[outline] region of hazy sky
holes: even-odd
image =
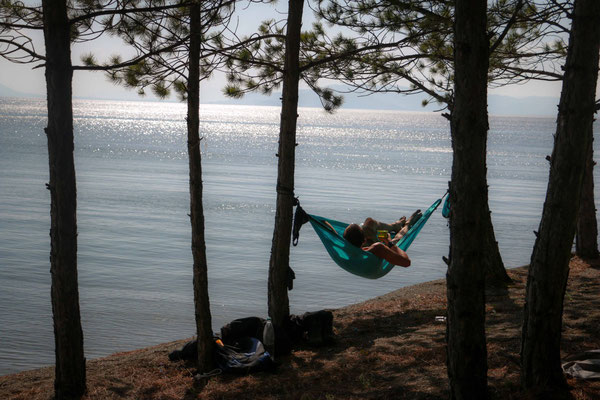
[[[104,74],[100,72],[75,71],[73,82],[73,93],[74,97],[113,99],[134,99],[139,98],[134,91],[125,89],[108,82]],[[32,65],[13,64],[0,58],[0,84],[22,93],[45,95],[44,68],[32,69]],[[263,19],[274,18],[280,19],[285,17],[287,2],[281,1],[274,6],[270,5],[253,5],[248,8],[238,7],[241,16],[236,20],[242,33],[250,33]],[[490,90],[490,94],[501,94],[515,97],[546,96],[559,98],[561,87],[559,82],[548,83],[538,82],[532,82],[525,85],[516,85]],[[93,42],[93,50],[98,60],[102,60],[118,52],[125,52],[124,47],[118,38],[104,37]],[[218,73],[215,77],[203,83],[201,95],[203,102],[208,103],[223,100],[221,90],[226,80]],[[81,55],[90,51],[89,44],[81,46],[74,46],[72,50],[72,59],[74,64],[79,64]],[[312,11],[305,7],[305,18],[304,25],[309,26],[312,20]],[[42,43],[40,34],[37,43]],[[42,45],[37,51],[43,51]],[[146,98],[153,98],[150,94]]]

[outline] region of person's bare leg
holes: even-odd
[[[395,229],[391,229],[391,231],[397,232],[401,230],[406,224],[406,222],[407,220],[405,216],[402,216],[400,219],[390,225]]]
[[[396,234],[392,240],[392,241],[395,245],[422,216],[421,210],[417,210],[411,216],[408,220],[404,227],[399,231]]]

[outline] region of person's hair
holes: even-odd
[[[362,228],[357,224],[350,224],[345,230],[343,236],[346,240],[352,244],[357,247],[361,247],[365,239],[365,237]]]

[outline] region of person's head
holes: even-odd
[[[350,224],[345,230],[343,236],[346,240],[352,244],[357,247],[361,247],[365,239],[364,233],[361,227],[357,224]]]

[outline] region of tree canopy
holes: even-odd
[[[365,92],[393,92],[407,94],[426,94],[425,104],[433,100],[445,107],[451,106],[453,97],[454,61],[453,35],[454,1],[419,1],[399,2],[392,0],[377,1],[369,0],[323,0],[318,3],[317,11],[319,16],[333,26],[341,26],[365,38],[369,44],[399,43],[398,47],[388,47],[383,50],[364,53],[337,64],[332,77],[341,81],[353,90]],[[530,79],[560,80],[560,64],[565,54],[565,33],[568,28],[562,25],[569,8],[569,2],[542,2],[518,0],[498,0],[490,3],[487,12],[487,32],[489,43],[489,55],[488,84],[490,88],[511,84],[521,83]]]

